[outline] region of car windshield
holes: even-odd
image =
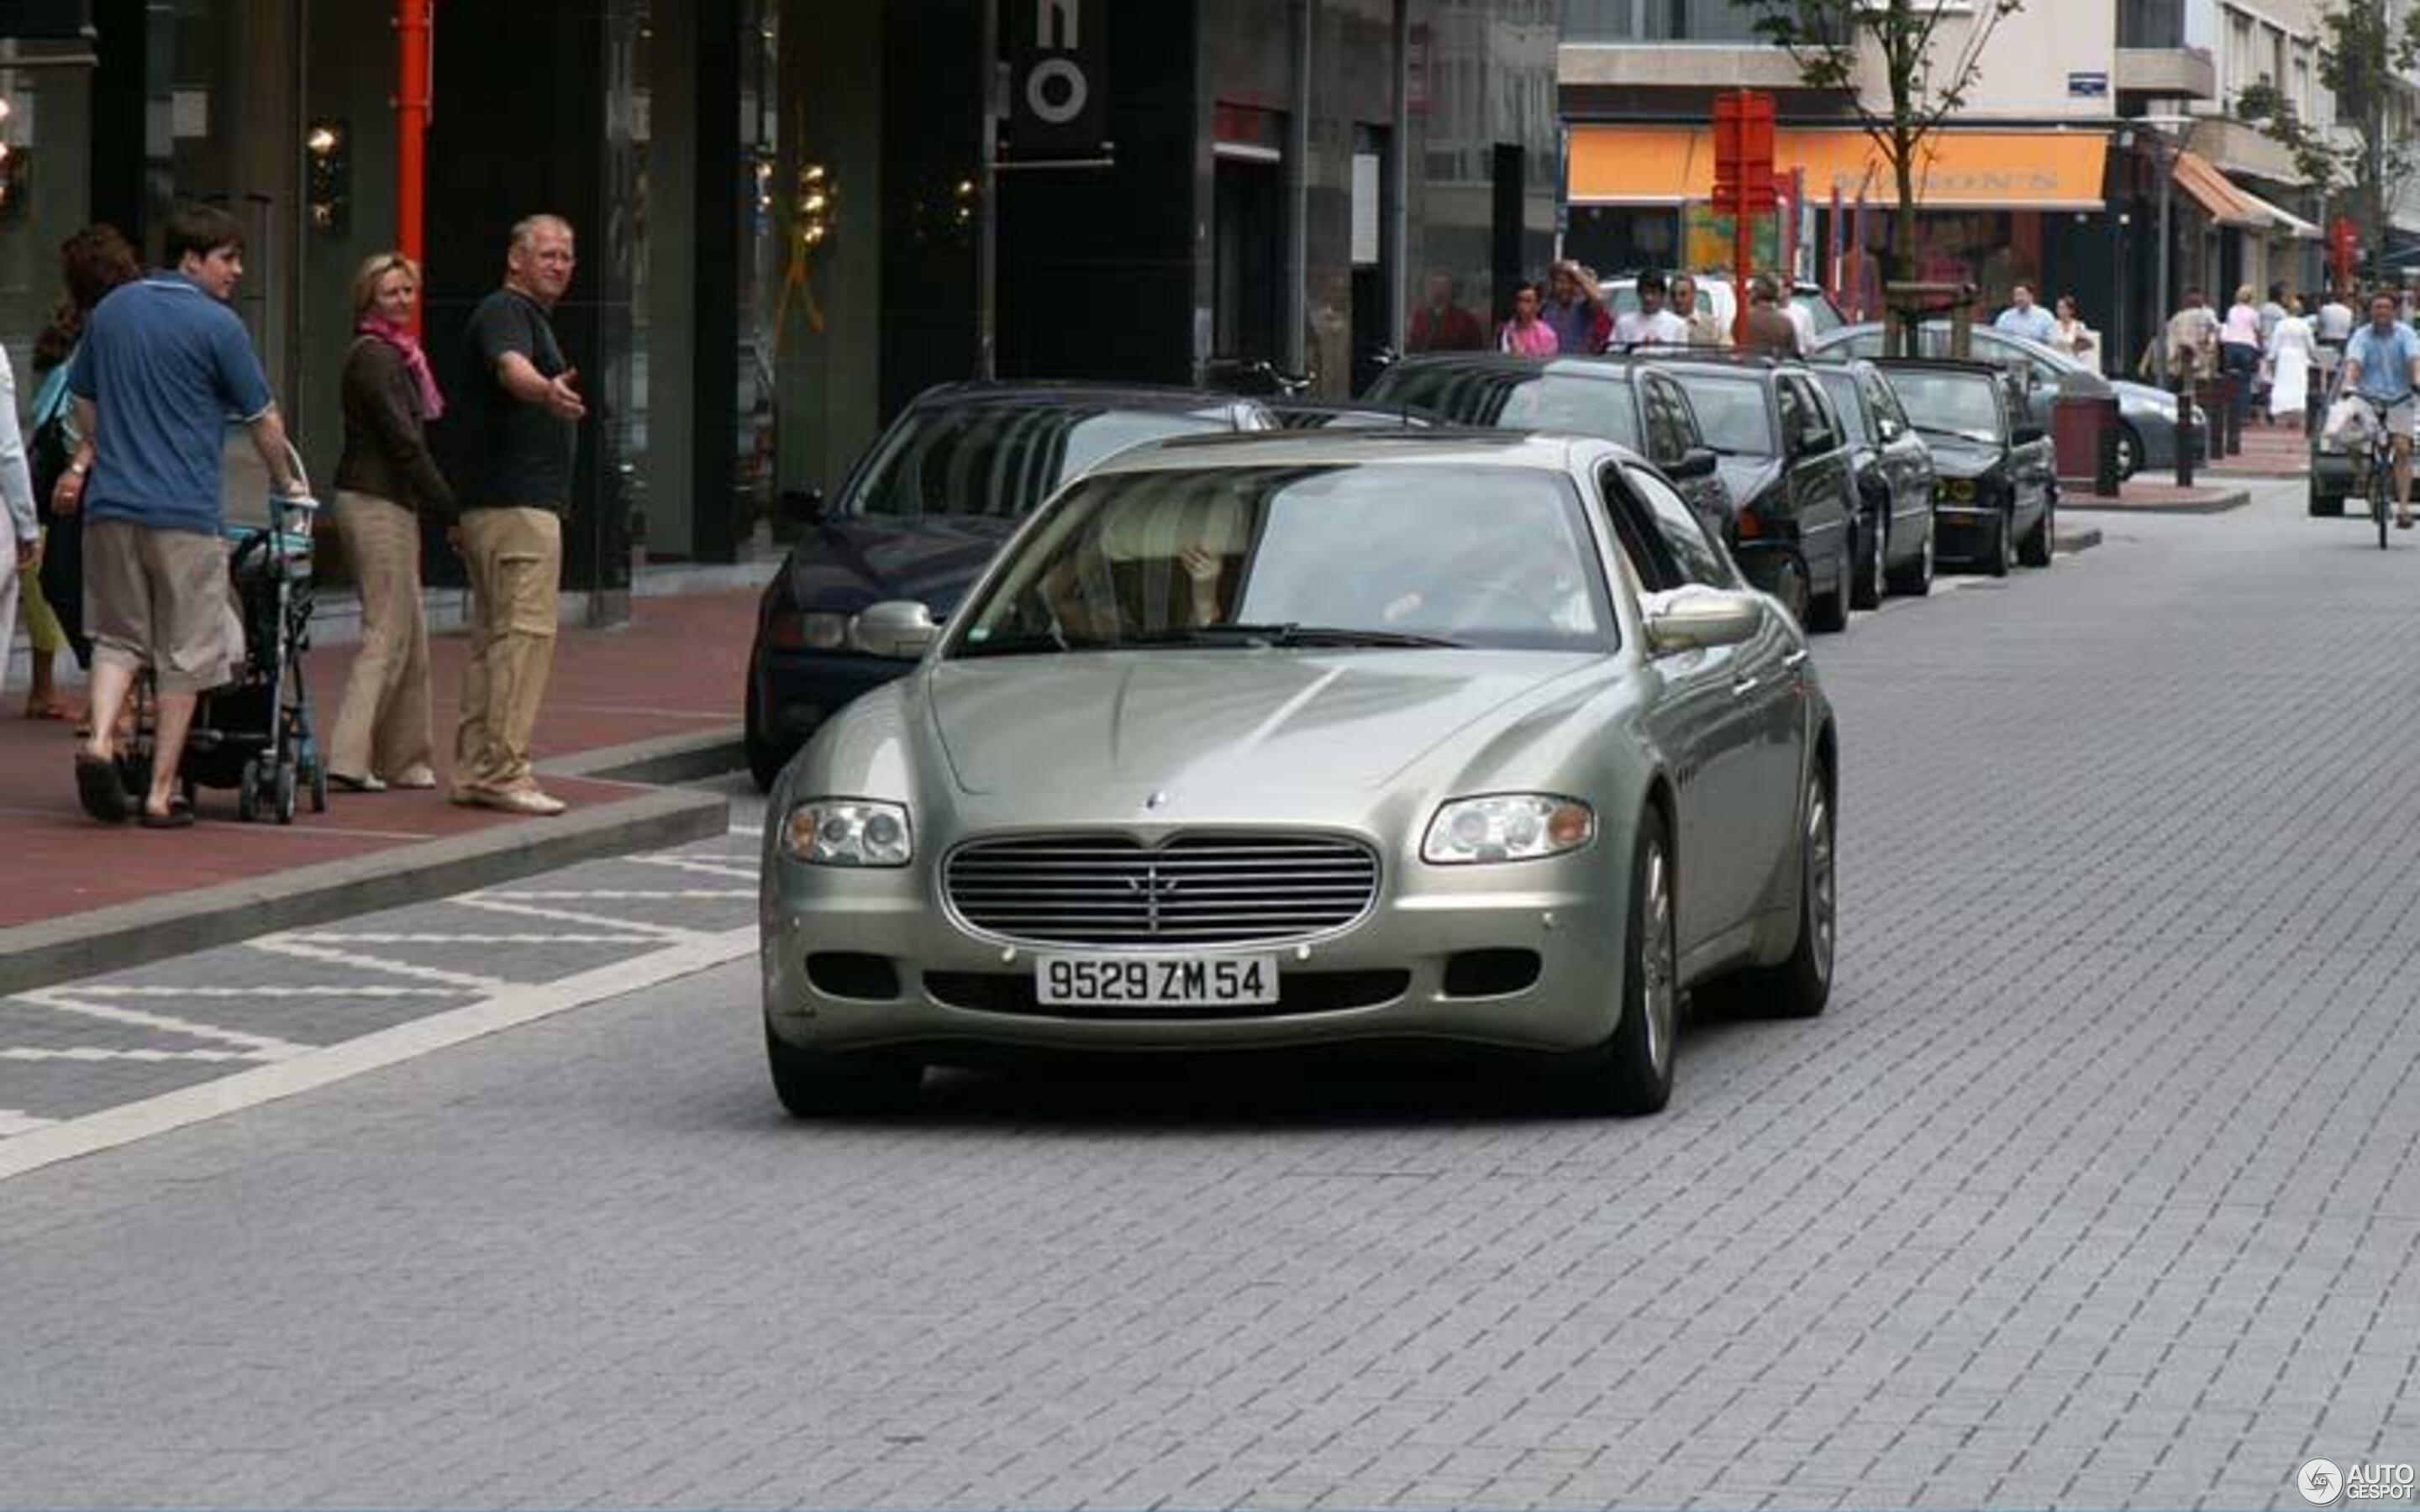
[[[1710,447],[1726,454],[1755,455],[1778,455],[1767,407],[1763,381],[1751,376],[1736,378],[1693,373],[1685,382],[1703,439]]]
[[[1032,511],[1064,481],[1120,450],[1165,437],[1230,429],[1225,418],[1171,409],[1121,409],[1081,401],[1048,405],[985,403],[932,406],[916,410],[891,430],[843,511],[888,517],[965,514],[1015,519]]]
[[[1999,411],[1993,392],[1994,378],[1978,374],[1896,369],[1889,372],[1890,380],[1911,420],[1918,431],[1995,444],[2001,440]]]
[[[1450,364],[1419,364],[1389,369],[1369,396],[1375,401],[1410,406],[1455,424],[1533,430],[1558,430],[1609,440],[1636,448],[1638,444],[1635,408],[1624,376],[1585,378],[1514,366],[1461,366]]]
[[[1019,543],[968,613],[951,656],[962,657],[1151,648],[1177,651],[1280,646],[1602,650],[1613,622],[1599,564],[1573,486],[1559,474],[1468,466],[1343,466],[1239,467],[1119,472],[1078,482]]]

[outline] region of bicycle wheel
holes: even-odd
[[[2385,550],[2388,545],[2388,498],[2393,474],[2391,461],[2373,455],[2370,467],[2369,490],[2371,510],[2377,532],[2379,548]]]

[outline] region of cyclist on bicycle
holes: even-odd
[[[2379,292],[2369,302],[2370,322],[2353,332],[2344,349],[2343,389],[2367,399],[2384,418],[2391,439],[2394,461],[2394,502],[2397,528],[2412,527],[2410,501],[2415,413],[2420,415],[2420,335],[2399,319],[2398,302],[2394,293]]]

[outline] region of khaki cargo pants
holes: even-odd
[[[532,788],[531,742],[556,646],[562,520],[546,508],[508,506],[468,510],[461,519],[462,548],[473,593],[470,656],[463,674],[453,779],[456,795]]]

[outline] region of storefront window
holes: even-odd
[[[90,69],[76,63],[17,64],[18,45],[0,41],[0,335],[19,381],[21,398],[30,395],[33,343],[59,296],[58,243],[88,218]]]

